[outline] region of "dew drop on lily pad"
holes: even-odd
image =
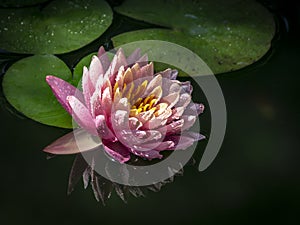
[[[200,56],[208,65],[214,73],[222,73],[239,69],[251,64],[255,62],[269,51],[276,27],[272,14],[266,8],[256,1],[250,0],[241,1],[237,0],[221,1],[223,0],[203,0],[199,1],[189,0],[165,1],[155,0],[151,1],[125,0],[121,5],[115,8],[117,12],[130,17],[157,25],[167,27],[164,29],[149,29],[133,31],[121,34],[112,38],[114,45],[118,46],[129,42],[141,40],[162,40],[176,43],[188,48]]]
[[[56,54],[69,52],[80,48],[88,44],[99,37],[110,25],[112,21],[112,12],[110,7],[105,1],[93,0],[79,1],[81,0],[73,0],[65,1],[55,0],[42,7],[38,6],[22,8],[4,8],[0,9],[0,40],[1,38],[0,48],[7,51],[19,53],[50,54]]]
[[[50,88],[44,79],[48,75],[54,75],[71,83],[75,86],[77,86],[79,77],[77,80],[72,79],[72,75],[70,70],[65,63],[55,56],[53,55],[37,55],[29,57],[20,60],[15,63],[9,68],[4,76],[2,85],[4,94],[10,104],[16,109],[28,117],[43,124],[66,128],[72,128],[72,123],[71,116],[63,109],[54,96]]]

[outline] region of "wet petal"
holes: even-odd
[[[92,83],[89,76],[89,72],[87,68],[87,67],[84,66],[83,68],[82,85],[83,93],[85,101],[85,103],[89,110],[91,109],[90,100],[92,93],[95,91]]]
[[[146,95],[150,95],[151,91],[152,93],[154,89],[160,87],[161,89],[162,83],[162,77],[160,74],[156,76],[148,83],[146,91]]]
[[[145,151],[138,151],[134,149],[130,149],[130,152],[140,157],[145,158],[149,160],[159,158],[157,159],[161,159],[163,156],[159,153],[160,152],[155,150]]]
[[[83,97],[80,91],[72,85],[65,81],[61,79],[54,76],[48,75],[46,78],[47,83],[48,83],[52,90],[55,96],[60,103],[70,115],[71,113],[71,109],[67,101],[67,96],[76,94],[76,98],[77,96],[82,102]]]
[[[128,64],[126,58],[122,49],[120,48],[116,53],[110,65],[110,67],[107,72],[111,75],[115,74],[119,69],[122,65],[125,66],[129,65]]]
[[[152,79],[154,72],[154,67],[152,62],[150,62],[150,63],[140,68],[141,73],[141,77],[151,77]]]
[[[172,141],[166,141],[158,143],[153,143],[145,144],[143,147],[157,151],[161,151],[168,150],[172,149],[175,145],[176,144]]]
[[[179,119],[181,120],[174,121],[169,124],[162,127],[157,130],[161,132],[161,133],[165,135],[169,135],[179,133],[182,131],[182,128],[184,124],[184,120],[183,119]]]
[[[67,99],[72,109],[72,116],[75,120],[81,127],[85,129],[89,132],[94,135],[97,135],[97,133],[94,121],[89,111],[85,106],[85,105],[78,100],[75,96],[68,96]]]
[[[131,130],[138,130],[142,125],[142,124],[138,119],[134,117],[130,117],[129,120],[129,126]]]
[[[103,70],[105,71],[109,68],[110,62],[110,61],[106,52],[103,46],[101,46],[98,51],[98,57],[102,65]]]
[[[98,147],[102,144],[100,139],[97,137],[93,136],[82,128],[79,128],[61,137],[45,148],[43,151],[48,153],[61,155],[64,154],[76,154],[82,152],[93,150]]]
[[[103,142],[104,150],[112,157],[121,163],[123,163],[129,160],[130,158],[130,153],[128,149],[123,145],[119,142],[110,142],[103,140]]]
[[[193,141],[198,141],[202,140],[206,138],[205,136],[199,133],[190,131],[186,131],[185,133],[184,131],[184,135],[191,137],[195,140]]]
[[[192,115],[186,115],[182,116],[182,118],[184,121],[183,128],[182,126],[182,131],[186,130],[193,126],[196,120],[196,116]]]
[[[168,137],[169,142],[170,141],[173,141],[175,144],[175,146],[169,150],[184,150],[189,147],[196,141],[195,138],[187,136],[179,135],[175,136],[172,136]]]
[[[177,78],[178,72],[177,70],[172,70],[169,68],[156,74],[154,75],[161,74],[162,76],[162,77],[167,79],[174,80]]]
[[[178,93],[180,92],[173,92],[175,93],[170,93],[170,94],[162,98],[161,97],[161,102],[164,102],[168,104],[168,108],[171,108],[178,102],[180,94]]]
[[[181,92],[182,93],[186,93],[191,94],[193,90],[193,88],[190,82],[188,81],[184,82],[182,82],[181,85],[181,89],[182,87]]]
[[[102,101],[101,106],[105,112],[105,113],[109,115],[111,111],[112,103],[112,97],[108,86],[103,92],[102,97]]]
[[[203,113],[203,112],[205,108],[203,104],[193,103],[192,103],[188,105],[184,113],[184,114],[191,115],[198,115],[202,113]]]
[[[189,104],[191,100],[191,95],[187,93],[183,93],[182,95],[181,93],[179,100],[175,106],[176,107],[183,107],[185,108],[188,104],[189,106]]]
[[[100,75],[104,74],[104,70],[102,65],[98,57],[97,56],[93,56],[92,59],[89,69],[89,76],[92,83],[93,84],[95,85],[96,84],[98,79]]]
[[[98,115],[95,120],[95,122],[98,134],[100,137],[107,140],[114,141],[116,140],[116,138],[112,132],[108,127],[106,123],[105,116],[103,115]]]

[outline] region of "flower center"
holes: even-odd
[[[155,106],[158,100],[155,97],[155,95],[151,95],[145,98],[138,98],[138,99],[132,106],[130,112],[130,116],[135,116],[140,113],[143,112],[147,112],[145,111],[151,110],[155,111],[156,109],[156,107]]]

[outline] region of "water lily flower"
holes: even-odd
[[[147,159],[162,158],[161,151],[185,149],[205,137],[201,134],[189,131],[195,122],[199,114],[203,112],[204,105],[191,102],[192,87],[190,82],[181,82],[176,79],[178,73],[177,70],[167,69],[161,72],[155,73],[153,63],[148,63],[147,55],[141,56],[140,49],[135,50],[127,59],[121,48],[117,51],[111,62],[103,47],[100,47],[97,56],[93,56],[89,68],[83,67],[82,86],[82,91],[63,80],[51,75],[47,76],[46,80],[60,104],[69,112],[80,127],[59,139],[44,149],[45,152],[55,154],[73,154],[91,150],[101,146],[108,155],[121,163],[128,161],[131,154]],[[100,142],[94,141],[91,137],[99,137]]]

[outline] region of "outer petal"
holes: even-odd
[[[103,70],[106,71],[108,68],[110,64],[110,61],[105,50],[103,46],[101,46],[98,51],[98,57],[102,65]]]
[[[189,106],[189,104],[191,100],[191,95],[187,93],[182,93],[184,94],[181,94],[179,99],[175,106],[176,107],[183,107],[185,108],[188,104]]]
[[[92,150],[98,147],[102,144],[99,138],[94,137],[83,129],[79,128],[61,137],[45,148],[43,151],[48,153],[55,154],[76,154],[78,153]]]
[[[89,110],[91,109],[90,100],[90,99],[92,95],[95,90],[95,89],[91,81],[89,76],[89,72],[87,68],[87,67],[84,66],[83,68],[82,85],[83,93],[85,101],[85,103]]]
[[[134,64],[139,58],[140,60],[141,54],[141,50],[142,49],[138,48],[127,58],[127,61],[128,65]]]
[[[196,120],[196,116],[192,115],[183,115],[182,118],[184,121],[183,128],[182,126],[182,131],[186,130],[193,126]]]
[[[108,127],[105,120],[105,116],[103,115],[98,115],[95,120],[96,125],[98,134],[101,138],[111,141],[116,141],[116,138],[112,132]]]
[[[116,73],[122,65],[125,66],[129,65],[128,64],[126,58],[122,49],[120,48],[115,55],[111,63],[109,70],[107,72],[111,74],[112,75]]]
[[[178,72],[177,70],[172,70],[169,68],[161,72],[158,73],[161,74],[163,78],[169,79],[171,80],[175,80],[177,78]],[[155,75],[157,75],[156,73]]]
[[[205,108],[203,104],[195,103],[190,103],[187,107],[185,111],[184,110],[184,114],[191,115],[198,115],[202,113],[203,113],[203,112]]]
[[[142,157],[150,160],[153,159],[157,158],[160,159],[163,157],[159,152],[159,151],[154,150],[146,151],[139,151],[132,149],[130,149],[130,152],[140,157]]]
[[[161,102],[164,102],[168,104],[168,108],[171,108],[178,102],[180,94],[179,96],[179,92],[173,92],[175,93],[170,93],[170,94],[166,96],[161,99]]]
[[[92,59],[89,69],[89,73],[90,79],[92,83],[93,84],[95,85],[96,84],[99,77],[99,76],[104,74],[104,70],[102,65],[98,57],[97,56],[93,56]]]
[[[63,80],[54,76],[48,75],[46,78],[47,83],[48,83],[52,90],[55,96],[60,103],[70,115],[72,113],[71,110],[71,109],[67,101],[67,96],[74,95],[76,94],[76,98],[77,96],[79,100],[82,101],[83,97],[81,92],[76,88],[74,86]]]
[[[75,96],[68,96],[67,99],[72,109],[72,115],[75,120],[81,127],[85,129],[89,132],[94,135],[98,135],[97,134],[95,123],[89,111],[84,105],[84,104],[79,101]]]
[[[157,130],[159,131],[164,135],[169,135],[179,133],[182,131],[183,123],[184,125],[184,120],[182,119],[174,121],[171,122],[171,123],[160,128]]]
[[[119,142],[111,142],[103,140],[104,150],[112,157],[121,163],[123,163],[129,160],[130,158],[130,153],[128,149],[123,145]]]
[[[137,63],[141,66],[143,66],[147,64],[148,62],[148,55],[146,54],[144,55],[137,60]]]
[[[173,141],[175,144],[174,148],[170,148],[170,150],[183,150],[191,146],[194,142],[199,141],[205,138],[206,137],[198,133],[192,132],[185,132],[180,135],[176,135],[170,136],[164,141]]]

